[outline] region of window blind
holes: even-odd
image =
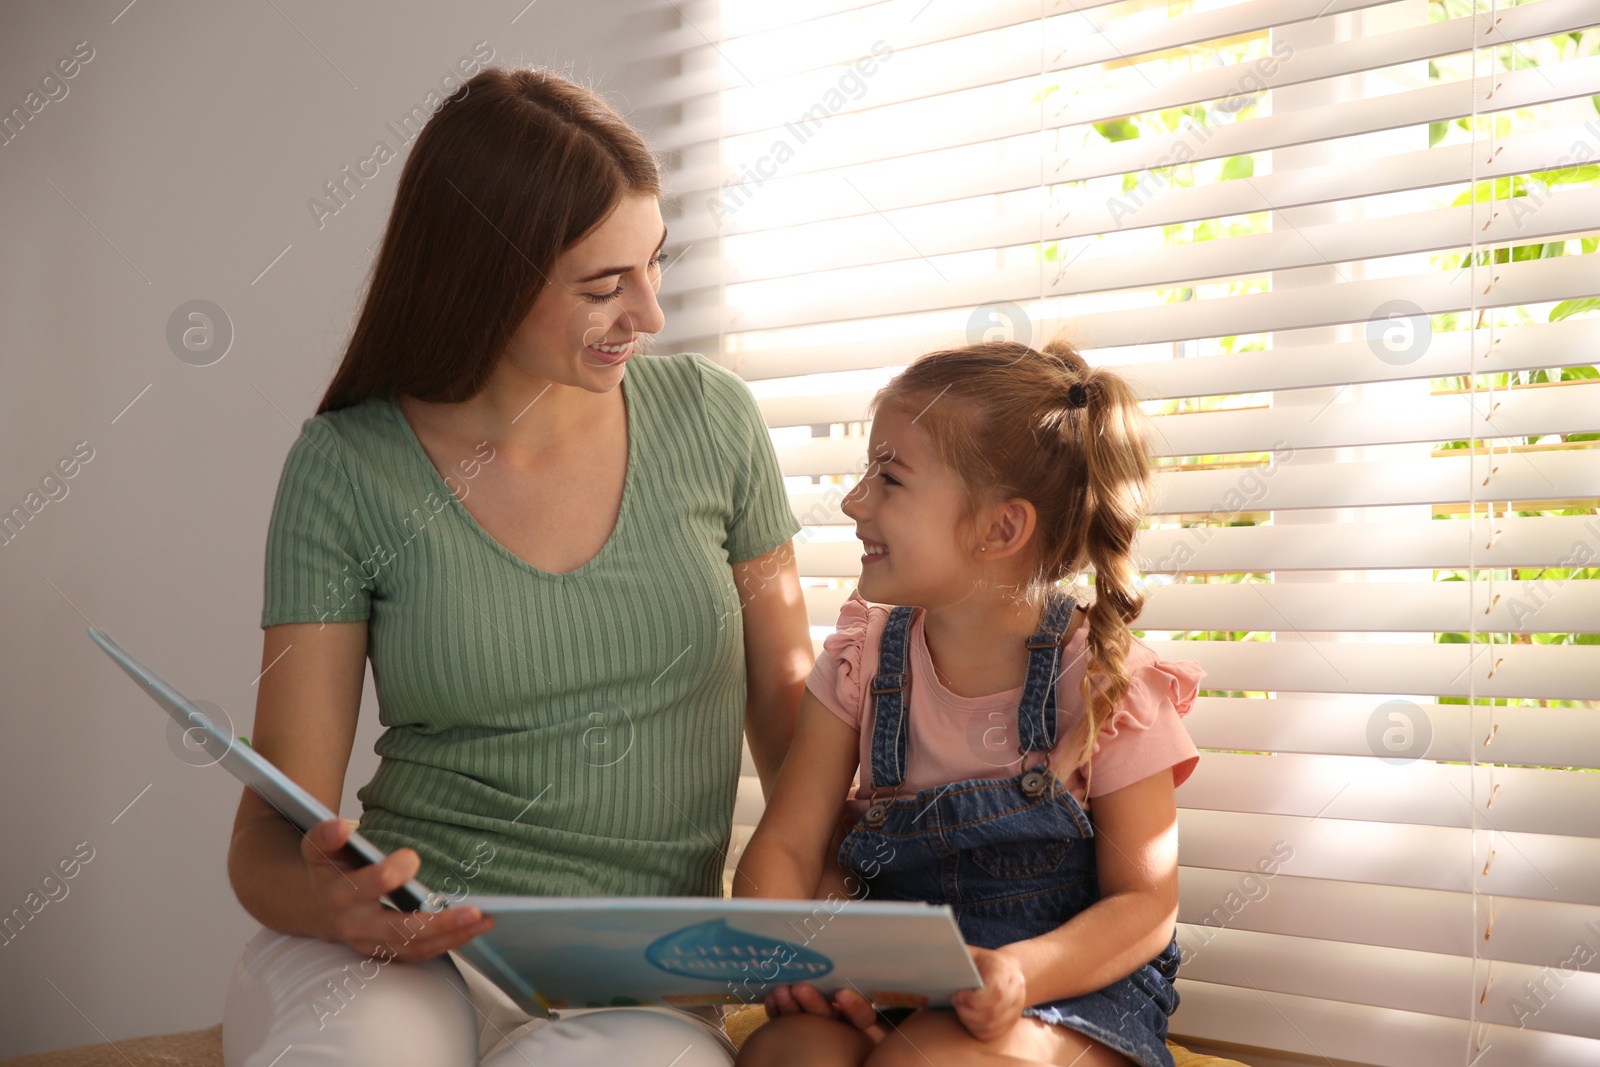
[[[859,547],[838,504],[865,466],[865,402],[883,381],[921,352],[988,336],[1040,342],[1063,326],[1092,362],[1116,366],[1135,383],[1153,420],[1159,465],[1155,511],[1137,546],[1149,601],[1137,626],[1158,655],[1202,663],[1208,687],[1186,721],[1203,757],[1179,795],[1182,971],[1174,1039],[1224,1049],[1245,1062],[1345,1062],[1402,1067],[1600,1063],[1600,305],[1600,17],[1591,0],[1299,0],[1044,2],[675,2],[653,47],[673,62],[656,141],[670,160],[672,266],[663,285],[667,349],[704,351],[747,378],[763,406],[800,521],[799,557],[817,649],[859,570]],[[762,804],[748,761],[737,817],[743,841]]]

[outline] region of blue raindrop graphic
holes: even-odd
[[[646,949],[646,958],[651,964],[672,974],[721,982],[732,981],[782,984],[813,981],[834,969],[830,959],[802,945],[730,928],[725,919],[716,919],[683,928],[659,938]]]

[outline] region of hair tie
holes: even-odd
[[[1085,407],[1088,401],[1088,392],[1085,386],[1080,382],[1075,382],[1066,389],[1066,400],[1069,408],[1078,409]]]

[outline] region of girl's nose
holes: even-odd
[[[860,519],[868,492],[868,479],[863,475],[841,501],[841,511],[848,517],[852,519]]]

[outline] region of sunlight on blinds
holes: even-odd
[[[771,4],[728,0],[681,6],[701,46],[680,79],[680,120],[661,132],[675,167],[671,245],[690,251],[664,288],[672,346],[704,351],[750,380],[773,432],[802,532],[796,542],[818,645],[859,573],[859,546],[838,504],[865,466],[865,405],[875,389],[920,352],[993,336],[1040,343],[1058,328],[1136,383],[1157,428],[1159,500],[1139,546],[1148,597],[1140,633],[1163,657],[1201,662],[1210,687],[1186,722],[1204,756],[1180,793],[1183,969],[1173,1035],[1263,1055],[1408,1067],[1600,1063],[1600,214],[1600,13],[1591,0],[1275,0],[963,4],[948,0]],[[759,791],[744,790],[740,820],[759,813]]]

